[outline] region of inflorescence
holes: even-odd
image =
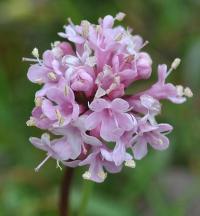
[[[159,65],[157,70],[158,76],[156,83],[146,90],[129,95],[125,91],[131,84],[136,85],[138,80],[146,80],[150,78],[152,71],[152,60],[149,54],[141,50],[146,44],[139,35],[132,35],[132,29],[119,26],[114,27],[114,21],[121,21],[124,17],[125,13],[119,13],[114,17],[108,15],[98,21],[98,25],[92,24],[86,20],[81,21],[81,25],[75,25],[69,18],[69,24],[64,26],[65,32],[58,34],[67,40],[63,42],[56,41],[51,45],[51,49],[45,51],[41,57],[38,50],[34,48],[32,52],[33,58],[24,58],[24,60],[33,62],[28,71],[28,79],[32,82],[41,85],[41,89],[35,93],[35,105],[30,118],[27,122],[27,126],[33,126],[49,132],[42,134],[41,138],[31,137],[30,142],[36,147],[47,152],[47,156],[38,166],[35,170],[38,171],[43,164],[50,158],[54,158],[57,162],[57,167],[61,168],[61,164],[71,167],[82,166],[89,166],[88,170],[83,174],[83,178],[97,182],[103,182],[107,175],[107,172],[112,173],[120,172],[123,166],[135,168],[135,160],[140,160],[147,154],[148,145],[157,150],[164,150],[170,145],[166,134],[172,131],[172,125],[157,122],[155,117],[160,114],[161,108],[160,100],[166,99],[174,103],[184,103],[187,97],[192,97],[192,91],[180,85],[176,86],[165,81],[171,72],[177,68],[180,63],[180,58],[175,59],[168,70],[165,64]]]

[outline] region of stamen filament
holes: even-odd
[[[39,170],[46,162],[51,156],[52,155],[47,155],[47,157],[35,168],[35,172],[38,172]]]

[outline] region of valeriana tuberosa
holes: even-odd
[[[172,131],[172,126],[165,123],[157,123],[156,117],[161,111],[160,101],[164,99],[178,104],[185,102],[187,97],[192,97],[192,91],[180,85],[176,86],[166,80],[171,72],[177,68],[180,63],[180,59],[175,59],[169,69],[164,63],[157,68],[157,82],[142,92],[134,92],[131,96],[126,94],[126,89],[132,84],[137,85],[137,80],[146,80],[150,78],[152,71],[152,60],[149,54],[141,50],[146,44],[140,36],[132,34],[132,29],[114,25],[115,20],[120,21],[124,18],[125,14],[119,13],[114,17],[109,15],[99,19],[98,24],[92,24],[85,19],[79,25],[75,25],[69,18],[69,24],[64,27],[64,32],[58,34],[63,38],[63,42],[55,42],[41,55],[36,47],[32,52],[34,59],[23,58],[33,63],[28,70],[28,79],[32,82],[42,86],[35,94],[35,105],[30,118],[27,122],[27,126],[34,126],[46,131],[40,138],[31,137],[30,142],[36,147],[46,152],[48,156],[37,166],[36,171],[50,158],[54,158],[57,162],[57,167],[62,165],[71,167],[82,166],[88,167],[82,178],[103,183],[108,173],[120,172],[124,165],[132,168],[136,167],[135,160],[141,160],[147,153],[149,147],[158,150],[164,150],[170,145],[166,134]]]

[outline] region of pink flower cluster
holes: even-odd
[[[32,53],[35,58],[31,59],[24,58],[35,63],[28,69],[28,80],[41,85],[41,89],[36,92],[35,99],[35,105],[30,118],[27,122],[27,126],[33,126],[49,132],[42,134],[41,138],[30,137],[30,142],[36,147],[47,152],[47,157],[37,166],[36,171],[50,158],[54,158],[57,162],[57,166],[61,168],[60,163],[68,167],[89,166],[88,170],[83,174],[83,178],[97,182],[103,182],[107,175],[107,172],[112,173],[120,172],[123,165],[134,168],[136,160],[142,159],[147,153],[149,146],[157,150],[165,150],[169,145],[169,140],[165,135],[173,130],[171,125],[163,123],[157,123],[155,118],[161,111],[160,100],[167,99],[174,103],[183,103],[187,97],[192,97],[192,92],[188,87],[176,86],[166,81],[168,75],[180,64],[180,59],[175,59],[168,71],[166,65],[158,65],[158,79],[156,83],[146,90],[129,95],[126,94],[126,90],[131,84],[136,85],[138,80],[145,80],[150,78],[152,71],[152,61],[149,54],[141,50],[146,44],[139,35],[131,35],[132,29],[114,25],[114,21],[121,21],[126,14],[119,13],[114,17],[108,15],[98,21],[97,26],[85,20],[79,25],[74,25],[70,19],[68,25],[64,26],[65,32],[58,34],[67,41],[53,43],[51,49],[44,52],[41,58],[36,47]]]

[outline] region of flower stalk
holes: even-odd
[[[62,216],[70,216],[70,207],[69,203],[70,189],[72,184],[73,174],[74,171],[73,168],[66,168],[64,174],[61,184],[60,192],[59,209],[59,215]]]

